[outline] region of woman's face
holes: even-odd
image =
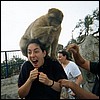
[[[62,53],[58,53],[58,60],[62,63],[64,63],[66,59],[66,56],[62,56],[64,55]]]
[[[38,68],[44,64],[44,58],[46,55],[46,51],[43,52],[38,44],[34,43],[32,43],[28,45],[27,54],[28,52],[28,59],[32,64],[34,67]]]

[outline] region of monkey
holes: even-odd
[[[58,42],[61,31],[62,27],[61,29],[61,24],[64,16],[61,10],[60,10],[56,8],[52,8],[48,10],[47,14],[41,16],[31,23],[26,30],[23,36],[21,37],[19,45],[23,55],[27,57],[27,53],[26,46],[29,40],[32,39],[39,39],[41,43],[42,42],[45,45],[47,49],[47,53],[53,58],[56,59],[56,52],[58,44]]]

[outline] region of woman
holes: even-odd
[[[76,64],[72,61],[71,60],[70,53],[65,51],[66,50],[62,50],[58,52],[58,59],[61,63],[68,78],[68,80],[72,81],[79,85],[79,86],[83,86],[82,85],[83,78],[80,70]],[[68,92],[69,94],[69,99],[75,99],[75,95],[71,90],[70,88]]]
[[[31,99],[59,99],[60,97],[60,93],[61,89],[60,84],[58,81],[60,79],[67,79],[67,77],[60,63],[56,60],[51,59],[48,55],[46,51],[46,49],[44,45],[38,40],[36,39],[34,39],[30,41],[29,42],[27,45],[27,53],[28,61],[25,62],[22,66],[21,72],[20,72],[18,80],[18,93],[20,98]]]

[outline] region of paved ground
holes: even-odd
[[[16,75],[10,78],[2,79],[1,82],[1,99],[19,99],[18,95],[17,91],[18,92],[17,82],[18,78],[18,75]],[[83,88],[87,90],[87,91],[91,91],[93,84],[94,83],[90,84],[86,82],[87,83],[85,83]]]

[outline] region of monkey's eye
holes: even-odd
[[[61,22],[58,18],[52,17],[48,17],[49,21],[54,23],[58,25],[62,23]]]
[[[48,17],[49,20],[53,20],[54,18],[55,17],[50,17],[52,16]]]

